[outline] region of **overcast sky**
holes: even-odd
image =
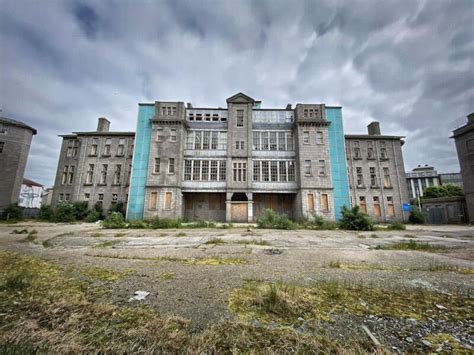
[[[474,110],[473,71],[474,35],[474,0],[320,1],[237,1],[172,1],[107,1],[0,0],[0,115],[22,121],[38,129],[38,135],[34,136],[25,176],[49,186],[53,184],[61,140],[57,135],[74,131],[95,130],[97,117],[104,116],[111,120],[113,130],[135,131],[137,103],[164,100],[191,102],[196,106],[225,106],[225,99],[240,91],[263,102],[263,107],[284,108],[287,103],[322,103],[342,106],[346,133],[365,133],[367,124],[374,119],[380,121],[382,133],[407,136],[404,148],[405,167],[407,171],[419,164],[432,164],[441,172],[460,171],[453,142],[449,137],[453,129],[466,121],[465,116]]]

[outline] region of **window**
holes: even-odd
[[[321,209],[324,211],[328,211],[329,209],[328,199],[328,195],[326,194],[321,194]]]
[[[157,142],[163,142],[164,140],[164,133],[163,128],[157,128]]]
[[[188,181],[191,180],[192,166],[192,161],[190,160],[185,160],[184,173],[184,180]]]
[[[304,119],[305,118],[309,117],[308,116],[308,109],[304,109],[303,112]]]
[[[242,127],[245,125],[243,124],[244,118],[244,111],[242,110],[237,110],[237,119],[236,126],[238,127]]]
[[[90,193],[84,193],[84,201],[89,201],[90,197]]]
[[[365,213],[367,213],[366,201],[365,196],[360,196],[359,199],[359,206],[361,211]]]
[[[319,160],[318,165],[318,175],[321,176],[325,176],[326,174],[326,167],[325,160]]]
[[[391,217],[395,216],[395,212],[393,200],[393,197],[389,196],[387,196],[387,212],[388,216],[392,216]]]
[[[209,161],[207,160],[203,160],[201,164],[201,180],[204,181],[208,181],[209,179]]]
[[[103,193],[99,193],[98,196],[98,201],[103,201],[104,199],[104,194]]]
[[[98,138],[93,138],[92,141],[90,153],[91,156],[96,156],[98,151]]]
[[[360,159],[361,157],[360,149],[359,145],[359,141],[355,141],[353,142],[354,154],[354,159]]]
[[[193,149],[194,145],[195,131],[188,131],[186,137],[186,149]]]
[[[200,180],[201,174],[201,161],[199,160],[194,160],[193,163],[193,180],[198,181]]]
[[[305,176],[311,176],[311,160],[305,160],[304,163],[304,172]]]
[[[288,164],[288,181],[295,181],[295,165],[293,161],[289,161]]]
[[[106,156],[110,156],[111,148],[111,142],[112,142],[111,138],[106,138],[105,143],[104,150],[104,154],[102,155]]]
[[[316,134],[316,144],[323,144],[323,132],[321,131],[317,131]]]
[[[176,115],[177,109],[174,105],[172,108],[172,114],[175,115]]]
[[[287,144],[286,146],[288,151],[293,151],[294,149],[294,145],[293,134],[291,133],[286,133],[287,142],[285,143]]]
[[[279,161],[279,181],[282,182],[286,182],[287,180],[287,174],[286,161]]]
[[[245,162],[233,162],[233,181],[236,182],[245,182],[246,178],[247,168],[246,169],[247,163]]]
[[[67,165],[63,167],[62,179],[62,183],[64,186],[67,182],[68,171],[68,167]]]
[[[169,172],[170,174],[175,172],[175,159],[173,158],[169,158],[168,174]]]
[[[387,153],[386,146],[385,142],[380,142],[380,159],[387,160],[388,158]]]
[[[269,181],[269,162],[267,161],[262,161],[262,180],[265,181]]]
[[[226,179],[226,161],[224,160],[219,162],[219,180],[221,181],[225,181]]]
[[[381,212],[380,201],[379,197],[375,196],[373,197],[374,209],[374,214],[376,217],[380,217],[381,216]]]
[[[282,151],[286,150],[285,133],[286,132],[278,132],[278,150]]]
[[[159,172],[160,174],[160,164],[161,166],[160,158],[155,158],[154,161],[154,173],[158,174]]]
[[[208,150],[210,147],[210,131],[204,131],[203,134],[203,140],[202,149],[204,150]]]
[[[71,185],[73,183],[75,167],[71,165],[70,167],[69,165],[68,180],[68,184]]]
[[[377,187],[377,180],[376,176],[375,167],[371,167],[369,168],[370,174],[370,179],[371,187]]]
[[[150,210],[156,210],[157,208],[158,197],[158,193],[156,192],[150,192],[149,207]]]
[[[227,132],[219,132],[218,141],[219,139],[218,148],[219,150],[223,150],[227,149]]]
[[[213,181],[217,181],[218,179],[218,161],[214,160],[210,161],[210,180]]]
[[[123,156],[125,153],[125,139],[120,137],[119,142],[117,153],[118,156]]]
[[[92,184],[93,182],[94,168],[94,164],[89,164],[88,169],[86,175],[86,184]]]
[[[172,192],[166,192],[165,195],[165,201],[164,208],[167,209],[171,209],[172,203]]]
[[[363,176],[362,167],[356,167],[357,183],[357,187],[364,187],[364,181]]]
[[[270,173],[271,181],[276,182],[274,181],[278,181],[278,162],[276,161],[271,161],[270,164]]]
[[[162,115],[166,115],[166,107],[163,106],[162,109]]]
[[[58,201],[61,201],[59,202],[64,201],[64,194],[60,193],[62,194],[59,194]]]
[[[261,149],[260,144],[260,140],[261,132],[255,131],[253,133],[253,150],[259,150]]]
[[[167,107],[167,115],[171,115],[171,107]]]
[[[68,193],[66,194],[65,195],[65,201],[68,201],[69,203],[70,199],[70,194]]]
[[[260,181],[260,180],[261,168],[260,170],[261,162],[259,161],[253,161],[253,181]]]
[[[186,159],[184,163],[184,180],[187,181],[225,181],[226,177],[226,171],[225,167],[226,161],[210,160],[197,160],[193,159],[188,160]]]
[[[206,121],[210,121],[211,119],[211,115],[208,113],[205,114],[205,119]]]
[[[112,194],[112,203],[114,203],[118,201],[118,194]]]
[[[367,159],[373,159],[375,158],[373,146],[373,142],[372,141],[368,141],[367,144]]]
[[[68,140],[68,146],[66,155],[67,157],[71,157],[72,155],[73,148],[74,142],[73,140]]]
[[[235,141],[235,149],[238,150],[243,150],[244,148],[244,141]]]
[[[218,140],[219,132],[215,131],[211,131],[211,149],[214,150],[218,149]]]
[[[202,149],[202,143],[201,145],[202,137],[202,131],[195,131],[195,137],[194,148],[195,150],[199,150]]]
[[[277,150],[277,132],[273,131],[271,131],[270,134],[270,150]]]
[[[389,169],[388,167],[384,167],[383,169],[384,177],[384,187],[386,188],[390,188],[392,187],[391,183],[390,172],[389,174]],[[411,189],[411,184],[409,184],[409,185]]]
[[[310,144],[310,138],[309,131],[304,131],[303,134],[303,144]]]
[[[308,211],[314,211],[314,195],[312,193],[308,193],[307,196],[307,205]]]
[[[2,153],[4,149],[5,143],[6,142],[0,142],[0,153]]]
[[[121,175],[122,165],[118,164],[116,164],[115,168],[114,179],[114,183],[115,185],[119,185],[121,180]]]
[[[100,184],[105,185],[106,183],[107,177],[107,173],[108,165],[103,163],[101,173]]]

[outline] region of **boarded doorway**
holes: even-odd
[[[231,202],[231,222],[244,223],[248,222],[248,199],[246,193],[239,193],[237,192],[232,195]]]

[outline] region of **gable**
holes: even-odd
[[[255,101],[254,99],[246,95],[241,92],[238,93],[230,97],[225,101],[228,103],[254,103]]]

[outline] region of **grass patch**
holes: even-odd
[[[31,233],[27,235],[27,237],[21,240],[20,241],[20,242],[25,243],[34,242],[37,238],[36,234],[31,234]]]
[[[431,343],[434,350],[441,348],[442,353],[450,354],[467,354],[471,353],[472,349],[470,349],[464,346],[451,335],[444,333],[439,333],[435,334],[429,334],[424,338]]]
[[[403,236],[406,238],[413,238],[411,239],[416,238],[416,236],[407,234]]]
[[[364,235],[358,234],[356,237],[360,239],[364,239],[367,237]]]
[[[187,235],[185,232],[180,232],[175,235],[177,237],[183,237]]]
[[[30,233],[28,231],[28,229],[24,229],[18,230],[20,229],[15,229],[10,233],[13,234],[26,234]]]
[[[378,245],[373,249],[384,250],[413,250],[417,251],[436,252],[448,250],[445,246],[434,245],[427,243],[420,243],[413,241],[415,240],[410,240],[410,241],[384,245]]]
[[[115,245],[120,243],[120,241],[112,240],[110,241],[108,241],[102,242],[93,246],[93,248],[106,248],[115,246]]]
[[[98,238],[104,236],[99,232],[94,232],[96,233],[92,233],[91,236],[91,237]]]
[[[165,272],[161,274],[160,273],[160,278],[164,280],[168,280],[176,278],[175,277],[175,273],[171,272]]]
[[[117,238],[125,237],[126,235],[126,233],[117,233],[113,236]]]
[[[229,308],[244,321],[254,319],[266,323],[276,322],[282,324],[289,325],[297,323],[299,317],[306,319],[316,319],[330,322],[333,313],[361,316],[374,315],[382,317],[426,319],[426,318],[456,320],[465,320],[472,314],[474,303],[472,298],[455,295],[446,295],[420,290],[386,290],[375,288],[367,288],[360,286],[343,285],[330,282],[322,282],[306,287],[281,283],[247,282],[240,288],[233,291],[229,299]],[[438,310],[434,304],[442,304],[448,310]]]
[[[71,236],[75,234],[72,232],[67,232],[65,233],[64,233],[56,235],[56,237]]]
[[[233,243],[239,244],[243,244],[246,245],[250,244],[251,245],[256,245],[267,246],[271,245],[269,242],[261,239],[241,239],[243,240],[238,240]]]
[[[81,274],[90,278],[94,280],[109,282],[113,282],[121,280],[133,274],[134,274],[134,270],[130,269],[125,270],[120,272],[107,269],[99,267],[91,267],[81,270]]]
[[[165,237],[169,235],[166,233],[161,233],[160,232],[159,237]]]
[[[335,268],[343,270],[376,270],[385,271],[408,272],[419,271],[442,272],[452,272],[469,275],[474,273],[474,269],[470,268],[463,268],[451,265],[443,264],[433,264],[426,267],[418,267],[412,268],[396,266],[385,266],[373,264],[360,263],[360,264],[343,263],[338,260],[333,260],[328,263],[327,267],[331,268]]]
[[[378,235],[376,234],[371,234],[370,237],[373,238],[378,238]]]
[[[245,264],[248,262],[244,259],[238,258],[225,258],[209,257],[205,257],[205,258],[183,259],[179,260],[181,261],[185,264],[190,265],[234,265]]]
[[[212,238],[208,240],[203,244],[213,244],[215,245],[224,244],[226,243],[223,239],[219,238]]]

